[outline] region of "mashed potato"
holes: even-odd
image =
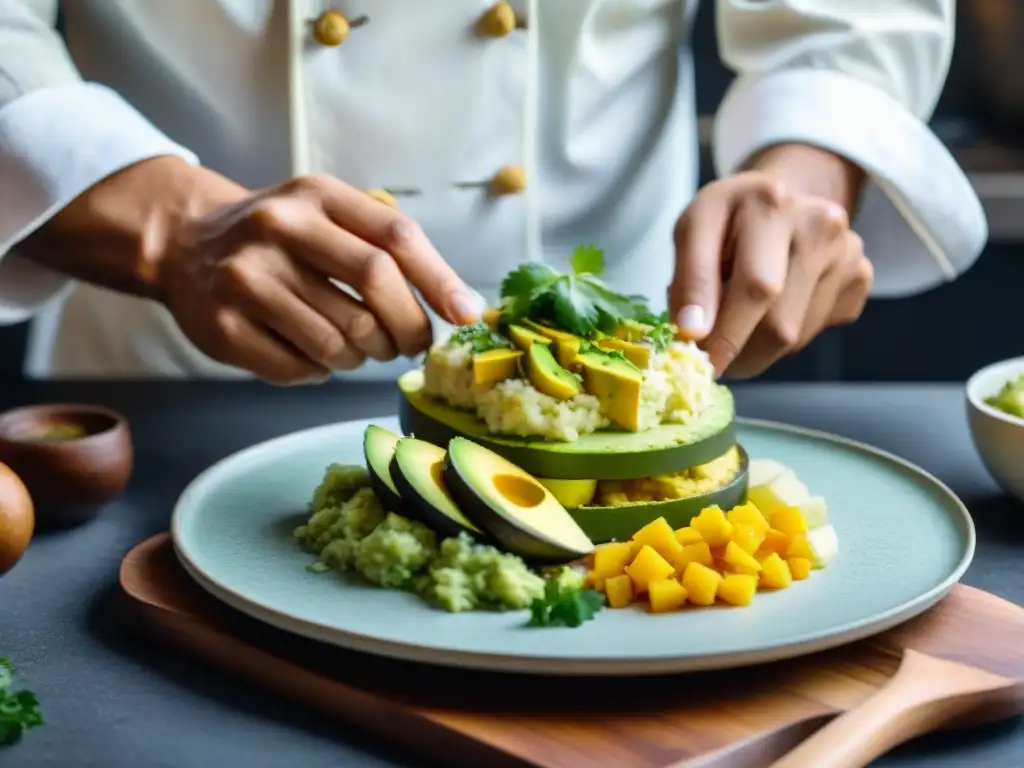
[[[592,395],[582,394],[566,400],[559,400],[536,390],[526,379],[511,379],[482,386],[474,382],[472,367],[473,350],[470,344],[439,343],[430,350],[426,358],[424,374],[426,392],[456,407],[472,411],[485,422],[492,433],[522,436],[538,436],[554,441],[573,441],[580,436],[610,426],[610,421],[602,411],[600,401]],[[644,383],[641,391],[640,428],[645,430],[667,423],[685,423],[708,404],[715,385],[713,368],[706,354],[692,343],[674,342],[666,350],[654,354],[649,368],[644,371]]]

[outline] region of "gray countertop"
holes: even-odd
[[[10,655],[20,668],[20,681],[41,695],[47,725],[30,733],[20,746],[0,751],[0,765],[33,768],[146,768],[388,766],[424,766],[414,758],[149,644],[127,629],[113,604],[119,559],[137,542],[167,528],[172,504],[185,483],[213,461],[262,439],[326,422],[386,415],[393,411],[394,395],[390,388],[334,384],[314,389],[277,390],[255,384],[4,384],[0,408],[28,402],[68,400],[105,403],[127,414],[135,436],[137,469],[127,492],[92,523],[76,530],[38,535],[23,561],[0,581],[0,655]],[[1024,605],[1024,509],[1000,495],[975,455],[967,430],[960,386],[761,385],[737,387],[740,413],[819,428],[871,443],[910,459],[944,480],[965,499],[975,516],[978,532],[977,556],[964,581]],[[1024,728],[1015,720],[970,731],[927,738],[888,755],[878,765],[913,766],[1024,765]]]

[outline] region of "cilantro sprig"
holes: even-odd
[[[18,743],[29,729],[40,726],[44,723],[36,695],[29,690],[13,690],[14,668],[9,659],[0,658],[0,746],[8,746]]]
[[[588,589],[582,589],[564,585],[558,579],[552,578],[545,583],[544,597],[534,600],[530,607],[531,617],[527,626],[538,627],[563,626],[573,628],[578,627],[595,616],[604,605],[604,597],[601,593]]]
[[[500,334],[494,331],[483,321],[457,328],[450,337],[451,344],[470,344],[473,352],[477,354],[494,349],[511,347],[511,342]]]
[[[503,317],[507,322],[515,322],[524,317],[547,320],[561,328],[585,338],[592,337],[595,332],[612,333],[624,319],[633,319],[637,312],[635,299],[616,293],[600,277],[604,270],[604,256],[601,250],[590,244],[576,248],[570,260],[571,273],[561,273],[547,265],[539,263],[524,264],[509,274],[502,283]]]

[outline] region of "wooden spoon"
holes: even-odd
[[[992,673],[976,667],[935,657],[908,648],[896,673],[887,684],[861,704],[838,717],[772,765],[776,768],[815,768],[826,765],[830,768],[861,768],[900,744],[938,729],[950,722],[984,721],[1001,711],[1018,711],[1024,702],[1024,684],[1020,680]]]

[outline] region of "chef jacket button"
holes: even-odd
[[[346,16],[339,11],[331,9],[324,12],[315,20],[313,27],[314,37],[321,44],[327,46],[338,46],[345,42],[349,34],[351,26]]]
[[[386,190],[381,188],[373,188],[365,190],[365,193],[372,198],[392,208],[398,209],[398,205],[395,196]]]
[[[525,170],[519,165],[504,165],[496,172],[490,183],[490,190],[493,195],[499,196],[519,194],[526,190],[527,184]]]
[[[514,10],[508,2],[501,0],[489,8],[479,19],[476,26],[478,34],[485,37],[502,37],[506,36],[516,29],[519,24]]]

